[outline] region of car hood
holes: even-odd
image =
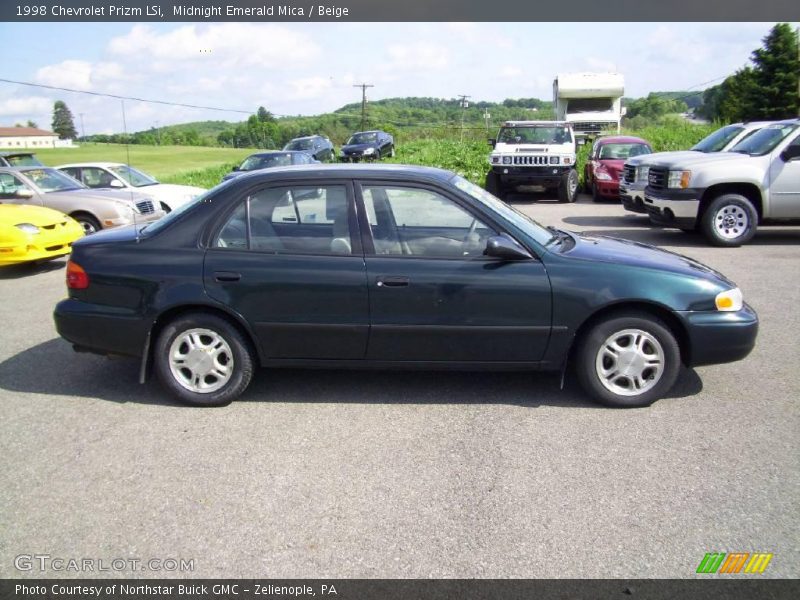
[[[695,157],[705,155],[702,152],[691,150],[681,151],[662,152],[643,155],[628,158],[625,162],[625,164],[636,166],[653,164],[660,161],[667,161],[678,160],[686,158],[690,159]]]
[[[730,165],[736,162],[747,165],[752,164],[752,159],[756,157],[745,154],[731,152],[709,153],[697,153],[676,157],[668,157],[650,163],[651,165],[656,166],[684,169],[685,168],[702,167],[717,164],[725,164]]]
[[[571,258],[575,258],[654,269],[710,280],[734,288],[734,284],[719,272],[689,257],[638,242],[618,238],[589,234],[574,233],[578,239],[575,247],[569,250],[568,254]]]
[[[377,148],[377,142],[372,143],[357,144],[345,145],[341,146],[341,150],[346,152],[349,151],[361,151],[365,150],[369,148]]]
[[[0,224],[9,225],[11,226],[23,223],[29,223],[36,226],[44,226],[64,221],[67,217],[63,213],[49,208],[38,206],[14,204],[0,204]]]

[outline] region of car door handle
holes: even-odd
[[[217,282],[235,282],[241,280],[241,275],[240,273],[225,271],[214,271],[214,277]]]
[[[409,285],[410,281],[409,277],[403,276],[387,276],[383,277],[377,277],[377,287],[406,287]]]

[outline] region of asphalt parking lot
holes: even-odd
[[[800,577],[800,409],[800,309],[800,227],[762,229],[750,245],[734,250],[707,247],[701,237],[649,227],[647,218],[625,213],[617,203],[594,204],[585,196],[574,206],[519,197],[515,205],[546,224],[651,243],[698,258],[736,281],[762,320],[757,349],[743,362],[684,371],[670,397],[640,411],[605,409],[586,401],[574,383],[561,392],[557,375],[520,374],[261,371],[242,400],[222,409],[193,409],[174,403],[154,380],[140,387],[136,362],[76,354],[56,335],[51,316],[54,304],[65,295],[63,262],[0,271],[0,453],[0,577],[97,576],[93,573],[20,571],[13,565],[18,554],[101,559],[194,558],[193,572],[113,571],[105,575],[220,577],[692,577],[705,552],[772,552],[766,577]]]

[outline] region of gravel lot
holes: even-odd
[[[757,349],[744,362],[685,371],[670,397],[642,410],[609,410],[587,402],[573,383],[561,392],[557,375],[290,371],[260,373],[243,400],[221,409],[186,408],[171,401],[155,381],[140,387],[136,362],[76,354],[56,335],[51,316],[54,304],[65,295],[63,262],[0,271],[0,453],[0,577],[75,576],[80,573],[14,569],[14,556],[39,553],[67,559],[194,558],[194,572],[121,571],[110,575],[224,577],[692,577],[705,552],[761,551],[775,554],[765,576],[800,577],[800,418],[800,349],[800,228],[763,229],[749,246],[732,250],[709,248],[698,236],[649,228],[647,218],[624,213],[619,204],[532,202],[521,196],[516,205],[546,224],[629,238],[688,254],[720,270],[737,282],[762,319]]]

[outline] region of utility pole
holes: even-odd
[[[371,84],[362,83],[353,85],[353,87],[360,87],[362,90],[362,95],[361,118],[361,129],[364,130],[366,129],[366,101],[367,103],[366,94],[366,89],[370,88],[375,86]]]
[[[486,126],[487,136],[490,132],[490,120],[491,116],[487,109],[485,109],[483,117],[484,117]]]
[[[84,121],[83,117],[83,113],[79,113],[81,125],[82,137],[82,138],[84,142],[86,137],[85,132]]]
[[[464,123],[465,113],[466,108],[469,106],[467,99],[472,96],[466,95],[459,95],[462,110],[461,119],[461,127],[460,140],[463,144]]]

